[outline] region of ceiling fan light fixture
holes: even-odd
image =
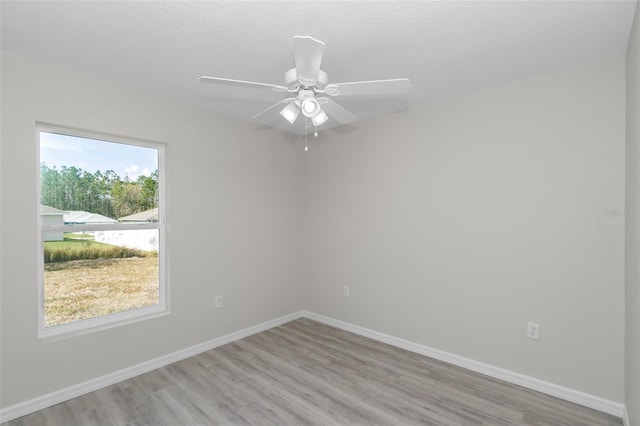
[[[300,112],[300,109],[294,102],[290,103],[281,110],[280,113],[290,124],[294,124]]]
[[[313,97],[309,97],[301,101],[303,102],[301,104],[302,113],[307,117],[311,118],[317,115],[321,110],[319,102]]]
[[[317,127],[323,124],[328,120],[328,116],[322,108],[319,108],[319,110],[316,115],[311,118],[312,124],[316,127]]]

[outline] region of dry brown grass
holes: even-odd
[[[159,300],[158,287],[158,257],[146,257],[142,258],[80,260],[65,262],[46,264],[44,273],[45,285],[45,326],[51,326],[157,304]]]

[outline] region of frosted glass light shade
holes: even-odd
[[[312,122],[315,127],[317,127],[324,123],[328,120],[328,116],[327,115],[322,108],[320,108],[317,114],[311,118]]]
[[[294,124],[300,112],[300,110],[296,104],[294,103],[289,103],[288,105],[283,108],[280,112],[280,113],[286,120],[290,122],[290,124]]]

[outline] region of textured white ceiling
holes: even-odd
[[[309,35],[326,42],[323,67],[332,82],[409,77],[414,85],[410,95],[404,98],[377,98],[337,99],[344,106],[364,118],[459,94],[557,68],[623,53],[626,48],[636,4],[635,0],[577,1],[528,1],[260,1],[173,1],[169,2],[89,1],[1,1],[1,49],[12,51],[193,104],[227,115],[248,119],[284,96],[276,93],[198,83],[196,77],[203,75],[282,84],[285,71],[293,66],[293,35]],[[293,130],[277,113],[266,123],[287,130]],[[337,124],[330,120],[324,128]]]

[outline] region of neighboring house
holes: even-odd
[[[155,208],[141,212],[140,212],[120,218],[119,221],[123,223],[130,223],[135,222],[133,223],[148,222],[158,222],[158,208]]]
[[[149,251],[158,251],[159,245],[158,231],[155,229],[134,229],[130,230],[106,231],[95,232],[95,240],[103,243]],[[153,222],[158,222],[158,208],[140,212],[120,218],[120,222],[126,224]]]
[[[61,210],[52,207],[40,204],[40,215],[43,227],[52,226],[60,226],[64,225],[64,221],[63,217],[68,212]],[[43,241],[63,241],[64,237],[63,235],[63,231],[43,231]]]
[[[64,224],[103,224],[118,223],[118,221],[114,219],[98,214],[83,211],[69,211],[64,213]]]

